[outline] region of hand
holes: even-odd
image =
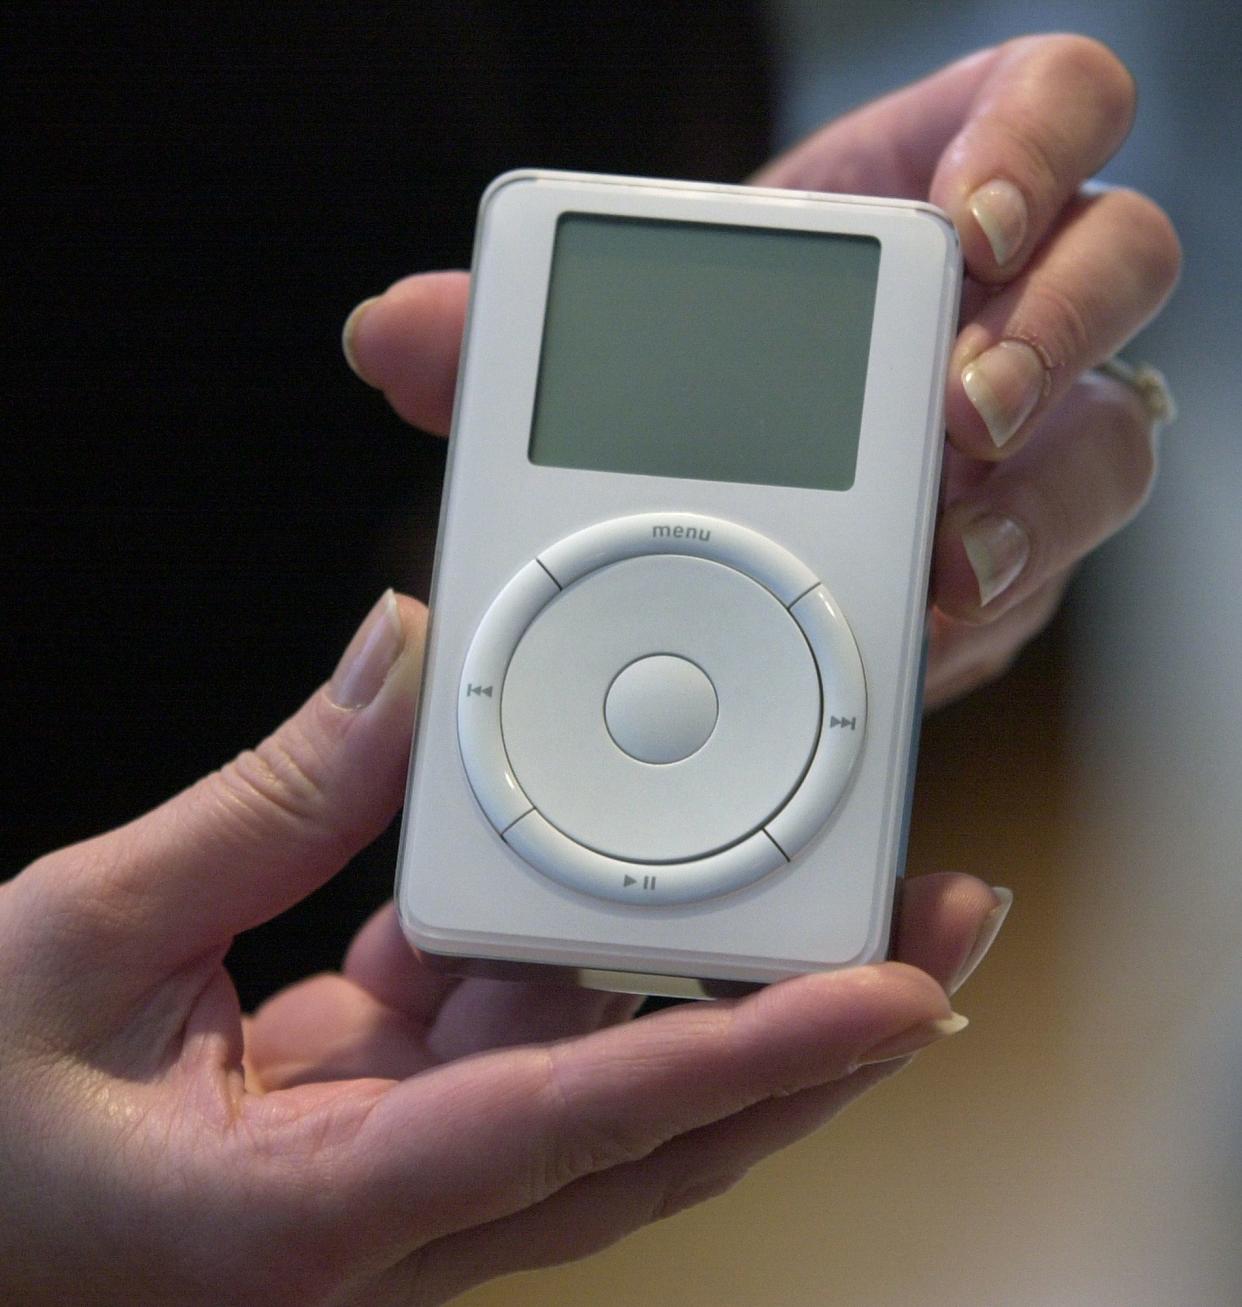
[[[1082,184],[1107,162],[1128,133],[1136,102],[1133,80],[1113,53],[1086,37],[1025,37],[977,54],[830,124],[763,169],[753,180],[761,185],[927,199],[945,209],[957,225],[967,269],[961,324],[948,379],[944,509],[935,538],[927,704],[940,704],[1000,673],[1055,611],[1074,564],[1129,520],[1147,496],[1156,467],[1151,416],[1132,389],[1089,370],[1119,350],[1160,307],[1176,280],[1181,254],[1167,217],[1150,201],[1128,190],[1087,191]],[[465,273],[439,273],[406,279],[355,311],[346,327],[346,353],[361,378],[384,390],[399,414],[429,431],[445,433],[449,426],[467,289]]]
[[[401,800],[423,639],[422,605],[387,594],[369,615],[330,682],[264,743],[131,825],[43,858],[0,890],[0,1299],[31,1307],[45,1303],[297,1305],[437,1303],[490,1276],[586,1254],[663,1215],[725,1189],[758,1159],[818,1126],[928,1043],[956,1029],[944,990],[970,970],[994,935],[1008,901],[967,876],[924,877],[906,887],[898,962],[788,981],[742,1000],[684,1006],[630,1022],[632,1000],[580,991],[438,977],[421,970],[386,908],[359,933],[339,975],[319,975],[276,996],[246,1023],[222,961],[233,935],[277,914],[316,888],[389,823]]]

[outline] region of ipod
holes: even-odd
[[[428,963],[456,972],[547,978],[640,993],[709,996],[884,957],[902,862],[920,708],[927,585],[943,438],[943,385],[957,312],[962,261],[947,217],[927,204],[744,187],[521,170],[498,178],[483,196],[432,589],[424,679],[403,825],[396,896],[405,934]]]

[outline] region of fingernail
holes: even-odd
[[[950,1017],[920,1023],[881,1042],[865,1052],[854,1064],[856,1068],[910,1056],[931,1044],[962,1031],[969,1023],[968,1018],[954,1012]]]
[[[394,593],[390,587],[381,597],[370,611],[348,645],[336,668],[328,688],[329,697],[339,707],[352,710],[364,707],[373,701],[404,646],[404,632]]]
[[[380,298],[375,296],[360,302],[350,313],[343,326],[341,339],[342,349],[347,363],[356,376],[367,384],[372,384],[359,368],[354,351],[354,341],[358,327],[367,310]]]
[[[993,179],[977,189],[969,198],[968,207],[988,241],[998,267],[1004,267],[1020,247],[1026,235],[1028,222],[1027,206],[1022,193],[1014,184],[1003,179]]]
[[[995,445],[999,448],[1006,444],[1022,426],[1042,397],[1047,379],[1045,363],[1030,345],[1018,340],[1005,340],[989,348],[965,366],[961,374],[962,385],[968,397],[984,421]]]
[[[1030,552],[1030,543],[1025,529],[1010,517],[990,512],[967,524],[962,530],[962,544],[978,584],[981,607],[988,605],[1013,584],[1027,563]]]
[[[986,915],[980,927],[979,932],[968,954],[947,987],[947,992],[952,995],[966,982],[985,957],[996,938],[1013,903],[1013,894],[1011,890],[1001,887],[992,887],[992,891],[998,900],[995,907]]]

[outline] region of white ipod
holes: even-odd
[[[928,572],[943,440],[943,386],[956,317],[962,264],[952,223],[928,204],[709,184],[524,171],[502,175],[483,196],[438,544],[424,679],[402,834],[396,901],[407,938],[430,963],[458,972],[539,976],[637,992],[709,996],[885,956],[904,840],[919,714]]]

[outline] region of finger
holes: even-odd
[[[342,967],[342,974],[374,997],[377,1001],[423,1028],[434,1020],[446,995],[461,982],[458,977],[432,970],[419,959],[403,935],[394,904],[390,901],[371,916],[351,942]]]
[[[1009,117],[1025,119],[1035,105],[1036,146],[1045,135],[1067,138],[1066,148],[1049,156],[1072,171],[1056,178],[1057,192],[1045,186],[1033,192],[1035,210],[1023,248],[1028,252],[1063,200],[1108,156],[1125,133],[1098,127],[1117,118],[1091,74],[1103,70],[1104,86],[1112,86],[1118,101],[1133,88],[1127,73],[1105,47],[1077,37],[1036,37],[977,53],[827,126],[761,171],[753,180],[763,185],[923,198],[929,192],[938,158],[956,138],[957,152],[936,175],[933,199],[946,204],[963,237],[969,266],[981,276],[989,273],[990,248],[970,208],[970,196],[957,196],[973,165],[985,185],[1019,148],[1002,151],[996,144],[1008,131],[1016,141],[1025,139]],[[396,411],[415,426],[443,435],[449,430],[466,306],[468,277],[464,272],[435,272],[407,278],[353,310],[342,333],[346,357],[361,379],[383,391]]]
[[[951,995],[966,981],[993,943],[1012,902],[1012,893],[1005,888],[989,887],[976,877],[957,873],[937,873],[907,879],[902,883],[900,907],[894,931],[894,957],[929,974]]]
[[[264,743],[128,826],[45,858],[26,873],[42,901],[48,928],[57,931],[56,947],[47,951],[53,964],[92,978],[84,1001],[98,1007],[107,997],[138,993],[188,960],[226,945],[232,935],[278,914],[320,885],[385,828],[401,802],[421,660],[425,611],[422,604],[387,593],[359,629],[330,681]]]
[[[987,51],[961,61],[942,72],[824,130],[753,178],[758,184],[823,189],[862,190],[877,194],[924,195],[931,178],[931,163],[956,129],[996,52]],[[468,294],[469,274],[457,270],[413,275],[397,282],[381,295],[362,302],[348,315],[341,340],[348,364],[364,382],[383,391],[397,413],[415,426],[439,435],[449,432]],[[877,157],[871,147],[875,139],[891,142],[891,149]]]
[[[586,989],[562,984],[516,983],[511,981],[472,979],[463,982],[447,999],[428,1037],[429,1046],[443,1062],[491,1049],[564,1039],[628,1020],[642,1003],[642,997]]]
[[[379,296],[357,306],[346,321],[342,337],[344,352],[351,367],[364,382],[382,391],[396,412],[413,425],[434,434],[447,435],[450,427],[470,278],[466,272],[444,271],[405,277]]]
[[[750,179],[753,184],[772,187],[917,199],[925,199],[941,153],[959,130],[982,86],[1004,55],[1005,46],[975,52],[920,80],[832,121],[763,167]]]
[[[353,982],[324,975],[282,992],[256,1013],[253,1039],[247,1040],[251,1058],[269,1088],[312,1080],[364,1076],[401,1078],[433,1064],[496,1048],[548,1041],[588,1032],[632,1015],[641,999],[563,986],[476,980],[459,982],[444,1003],[427,1038],[420,1032],[435,1010],[426,1000],[426,979],[401,936],[392,908],[385,908],[360,932],[344,969]],[[948,985],[975,944],[974,923],[997,905],[996,893],[972,877],[945,874],[908,881],[902,903],[900,945],[896,955]],[[407,1018],[393,1029],[397,1012]],[[396,977],[406,977],[407,993]]]
[[[642,1160],[589,1175],[563,1188],[534,1207],[433,1242],[404,1259],[367,1288],[369,1305],[441,1302],[498,1276],[546,1267],[596,1254],[647,1225],[727,1192],[758,1162],[823,1127],[853,1101],[906,1066],[906,1058],[864,1068],[837,1082],[760,1103],[732,1117],[676,1138]]]
[[[644,1159],[586,1175],[528,1209],[432,1243],[399,1264],[380,1281],[378,1302],[406,1300],[413,1284],[433,1302],[489,1278],[590,1255],[651,1222],[727,1191],[757,1162],[822,1127],[852,1101],[907,1064],[900,1058],[865,1067],[839,1080],[782,1097],[765,1100],[730,1117],[672,1139]],[[1000,928],[1012,896],[965,875],[937,874],[908,882],[902,899],[900,935],[902,954],[948,984],[976,965]]]
[[[262,1006],[246,1025],[246,1063],[254,1088],[269,1091],[334,1080],[369,1079],[402,1080],[457,1057],[493,1049],[584,1034],[632,1014],[640,1000],[631,997],[570,988],[469,980],[453,993],[472,996],[464,1011],[445,1011],[430,1038],[426,1026],[383,1004],[363,988],[341,975],[324,973],[284,989]]]
[[[1154,203],[1131,191],[1113,190],[1079,198],[1069,206],[1054,235],[1019,279],[986,303],[959,334],[950,367],[946,420],[951,443],[972,457],[993,460],[1016,453],[1044,415],[1059,403],[1082,371],[1109,358],[1155,314],[1173,289],[1180,266],[1180,247],[1169,220]]]
[[[436,1062],[424,1044],[422,1029],[410,1019],[377,1001],[373,996],[340,975],[324,973],[284,989],[262,1005],[246,1025],[246,1065],[262,1089],[268,1091],[309,1083],[362,1078],[404,1080]]]
[[[377,912],[355,939],[344,964],[342,973],[381,1002],[426,1029],[426,1047],[437,1061],[448,1061],[480,1051],[583,1034],[631,1016],[641,1001],[629,995],[618,995],[557,984],[534,984],[471,978],[466,980],[429,971],[416,957],[403,936],[394,908],[390,905]]]
[[[1150,416],[1131,388],[1091,372],[1081,379],[1035,438],[1019,454],[998,465],[946,509],[937,528],[933,552],[932,601],[949,617],[976,623],[989,622],[1025,600],[1116,531],[1138,510],[1149,492],[1155,474],[1155,451]]]
[[[632,1015],[641,1000],[629,996],[558,986],[462,979],[426,970],[404,939],[391,903],[374,914],[352,942],[341,975],[322,974],[281,991],[259,1009],[247,1026],[247,1065],[265,1090],[336,1079],[363,1078],[403,1079],[442,1062],[489,1049],[569,1037],[589,1032]]]
[[[1023,37],[969,57],[827,125],[759,172],[752,180],[761,185],[922,199],[928,197],[947,211],[958,230],[968,271],[984,281],[1007,280],[1023,266],[1069,197],[1111,157],[1129,130],[1135,99],[1133,79],[1114,54],[1095,40],[1069,35]]]
[[[1032,594],[1003,613],[994,621],[984,625],[954,620],[936,609],[932,611],[930,651],[924,694],[924,709],[932,711],[1002,676],[1020,652],[1050,621],[1059,608],[1073,570],[1049,579]]]
[[[680,1007],[548,1048],[525,1047],[454,1062],[392,1089],[375,1107],[357,1136],[352,1169],[339,1175],[338,1196],[343,1208],[399,1243],[418,1231],[420,1241],[528,1207],[581,1176],[645,1157],[671,1138],[726,1117],[766,1098],[841,1079],[879,1049],[917,1047],[957,1028],[942,989],[922,972],[894,963],[790,980],[743,1000]],[[419,1121],[436,1123],[435,1131],[412,1128]]]
[[[348,316],[341,338],[348,364],[363,381],[385,393],[396,412],[412,424],[435,434],[448,434],[468,297],[469,275],[463,271],[444,271],[413,275],[397,282],[381,295],[360,303]],[[957,116],[979,78],[977,57],[957,65],[918,90],[920,134],[909,142],[911,160],[926,160],[930,138],[943,143],[950,135]],[[914,105],[895,103],[877,114],[877,121],[896,122],[911,115]],[[943,106],[938,116],[927,112],[933,103]],[[928,172],[916,188],[925,189]],[[772,179],[765,184],[782,185],[787,183]],[[890,193],[901,192],[899,184]]]
[[[930,200],[950,214],[961,236],[964,260],[971,275],[988,282],[1007,281],[1021,268],[1082,182],[1097,172],[1122,144],[1132,124],[1136,101],[1135,82],[1125,66],[1107,46],[1081,35],[1057,35],[1016,39],[1003,47],[978,89],[959,131],[944,150],[930,187]]]

